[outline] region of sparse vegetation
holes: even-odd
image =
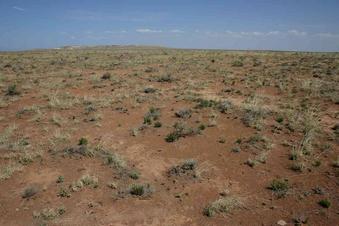
[[[160,115],[160,110],[157,108],[151,107],[144,117],[144,124],[145,124],[149,125],[153,123],[153,121],[155,121],[159,119]]]
[[[325,208],[329,208],[331,206],[331,202],[329,200],[325,199],[321,200],[318,202],[319,205]]]
[[[6,210],[0,221],[4,225],[65,225],[103,223],[130,224],[146,222],[157,214],[157,222],[173,225],[187,224],[202,225],[201,213],[212,218],[203,223],[214,225],[264,224],[268,225],[277,223],[281,209],[293,215],[280,216],[283,224],[335,225],[338,217],[334,212],[337,208],[335,182],[338,172],[339,114],[337,108],[339,60],[337,53],[313,53],[260,51],[185,50],[166,48],[138,46],[101,46],[0,53],[0,174],[1,208]],[[224,188],[217,198],[212,195]],[[143,214],[124,214],[141,211]],[[160,206],[162,213],[154,212]],[[83,213],[84,217],[79,218],[78,213]],[[311,210],[318,204],[318,210]],[[34,219],[28,216],[34,212]]]
[[[121,158],[121,156],[115,153],[104,153],[104,157],[105,161],[106,164],[115,167],[113,168],[117,168],[120,169],[125,167],[126,165],[125,161]]]
[[[132,184],[129,188],[128,190],[131,195],[137,196],[141,196],[145,197],[151,195],[153,192],[153,190],[149,184]]]
[[[196,178],[197,176],[196,167],[197,169],[197,161],[193,159],[189,159],[182,162],[182,163],[176,166],[171,167],[168,171],[168,176],[186,176]]]
[[[254,96],[255,97],[250,97],[246,102],[244,106],[245,113],[242,119],[243,123],[247,126],[257,128],[255,129],[261,130],[263,125],[263,120],[266,114],[266,110],[263,108],[259,102],[258,98]]]
[[[167,135],[165,139],[167,143],[168,142],[173,142],[177,140],[182,137],[190,136],[195,135],[200,133],[201,129],[198,128],[196,129],[189,127],[184,123],[176,122],[178,123],[175,123],[173,127],[174,127],[174,131]]]
[[[19,95],[20,93],[17,89],[17,88],[16,84],[11,84],[13,85],[8,86],[6,95],[12,96]]]
[[[38,188],[35,186],[31,186],[27,187],[24,191],[22,195],[22,198],[29,198],[37,194],[38,192]]]
[[[279,197],[285,197],[289,189],[289,186],[288,181],[279,179],[274,179],[271,183],[269,188]]]
[[[36,212],[36,210],[33,214],[33,217],[36,218],[38,218],[47,221],[53,220],[58,217],[64,214],[66,210],[65,209],[64,207],[60,207],[58,208],[46,208],[40,211],[41,212]]]
[[[176,116],[180,118],[187,119],[191,117],[191,113],[192,114],[190,109],[181,109],[176,112],[175,113]]]
[[[88,140],[85,138],[81,138],[79,141],[78,145],[87,145],[88,144]]]
[[[234,196],[226,196],[228,197],[223,197],[213,202],[209,205],[203,210],[203,214],[209,217],[213,217],[214,215],[219,213],[224,214],[230,213],[231,211],[235,209],[240,208],[244,205],[243,204],[240,200],[240,199]]]

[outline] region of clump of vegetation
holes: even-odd
[[[98,185],[98,178],[94,176],[89,175],[87,174],[88,175],[83,175],[80,179],[80,180],[83,184],[85,186],[90,186],[94,188],[96,188]]]
[[[331,202],[327,199],[323,199],[324,200],[320,200],[318,203],[319,205],[325,208],[329,208],[331,206]]]
[[[4,165],[6,166],[1,166],[0,171],[0,181],[10,178],[14,172],[22,169],[22,165],[21,164],[11,163],[13,164]]]
[[[338,168],[339,168],[339,157],[338,155],[335,161],[333,161],[333,167]]]
[[[64,153],[67,155],[80,155],[86,157],[94,157],[95,155],[95,151],[86,145],[79,145],[77,146],[64,149]],[[83,141],[81,141],[82,143],[86,143]],[[80,140],[79,142],[80,143]]]
[[[301,172],[306,167],[305,163],[310,162],[307,158],[311,155],[313,147],[313,141],[319,131],[320,131],[319,126],[319,119],[314,110],[310,109],[307,109],[306,111],[301,114],[300,128],[303,135],[302,139],[300,141],[297,145],[293,145],[291,153],[289,157],[290,160],[293,160],[291,167],[292,170]]]
[[[166,136],[165,139],[166,142],[173,142],[179,139],[180,137],[180,135],[179,134],[175,132],[172,132]]]
[[[203,98],[199,98],[195,100],[195,101],[199,103],[194,107],[198,109],[205,108],[213,108],[218,111],[222,113],[226,113],[231,109],[233,108],[233,105],[231,101],[227,100],[220,101],[201,99]]]
[[[282,197],[286,196],[287,193],[289,189],[289,185],[287,180],[275,179],[271,182],[269,189],[270,188],[278,197]]]
[[[251,167],[254,167],[257,163],[257,161],[256,160],[252,160],[250,157],[246,162],[247,165]]]
[[[130,178],[135,180],[139,179],[140,175],[140,173],[138,171],[134,170],[128,173],[128,174]]]
[[[227,140],[223,137],[219,137],[218,142],[219,143],[224,144],[226,141]]]
[[[35,186],[31,186],[27,187],[24,191],[22,195],[22,198],[28,198],[32,197],[38,193],[39,189]]]
[[[259,104],[258,98],[254,97],[252,97],[247,100],[244,106],[244,108],[245,112],[243,117],[242,118],[243,123],[247,126],[252,127],[253,127],[259,130],[262,128],[263,120],[266,114],[266,112],[264,108]]]
[[[109,80],[111,78],[111,74],[107,72],[108,73],[104,73],[101,78],[101,79],[105,80]]]
[[[241,151],[241,148],[238,146],[236,146],[232,148],[231,151],[237,153]]]
[[[99,183],[98,179],[97,177],[86,174],[87,175],[84,175],[78,180],[74,182],[70,185],[70,189],[73,193],[74,192],[81,190],[84,186],[85,187],[97,188]]]
[[[338,139],[339,142],[339,124],[337,124],[333,126],[332,129],[333,130],[335,135]]]
[[[71,197],[71,194],[69,190],[63,187],[61,187],[58,193],[58,196],[61,197],[67,197],[67,198]]]
[[[146,67],[144,71],[147,73],[150,73],[155,71],[155,69],[151,67],[147,67],[147,69]]]
[[[173,142],[177,140],[182,137],[190,136],[201,133],[199,128],[195,129],[192,128],[187,126],[186,124],[182,123],[175,123],[174,127],[174,131],[167,135],[165,139],[166,142]]]
[[[232,62],[232,66],[235,67],[242,67],[244,65],[242,60],[235,60]]]
[[[79,143],[78,141],[78,145],[87,145],[88,144],[88,140],[85,138],[80,138]]]
[[[155,93],[156,91],[156,89],[151,87],[148,87],[144,89],[144,93],[148,93],[146,94],[151,93]]]
[[[154,127],[157,128],[158,128],[162,127],[162,123],[158,121],[154,123]]]
[[[168,170],[168,176],[180,176],[197,177],[196,169],[197,167],[197,161],[193,159],[190,159],[186,160],[180,164],[172,167]]]
[[[153,190],[150,184],[132,184],[129,188],[128,190],[129,194],[136,196],[141,196],[145,197],[151,195],[153,192]]]
[[[224,113],[228,112],[231,108],[232,110],[233,105],[231,101],[226,100],[221,102],[220,101],[217,105],[217,109],[222,113]]]
[[[103,157],[105,161],[106,164],[113,167],[117,169],[121,169],[125,168],[126,164],[126,163],[123,158],[119,155],[115,153],[105,152],[103,155]]]
[[[205,108],[212,107],[216,106],[217,102],[213,100],[208,100],[199,98],[195,101],[199,103],[194,107],[197,108]]]
[[[294,171],[302,172],[305,167],[304,163],[299,161],[294,161],[291,166],[291,169]]]
[[[176,112],[175,111],[175,116],[179,118],[187,119],[191,117],[192,113],[193,112],[189,109],[188,109],[184,108],[186,109],[181,109]]]
[[[17,86],[15,84],[11,84],[13,85],[8,86],[7,90],[6,95],[11,96],[20,95],[20,93],[17,89]]]
[[[227,197],[223,197],[213,202],[206,207],[204,208],[203,213],[206,216],[211,217],[218,213],[225,214],[230,213],[232,210],[240,208],[244,205],[243,204],[238,197],[232,196],[225,196]]]
[[[281,116],[277,116],[279,117],[276,117],[275,121],[276,119],[276,122],[281,123],[283,122],[284,118]]]
[[[64,181],[64,176],[59,176],[56,181],[56,183],[63,183]]]
[[[33,213],[33,217],[48,221],[51,220],[53,220],[58,217],[64,214],[66,210],[65,209],[64,207],[60,207],[58,208],[46,208],[42,210],[39,212],[34,211]]]
[[[79,99],[76,97],[68,93],[63,93],[61,94],[57,92],[53,93],[48,95],[48,105],[50,108],[57,109],[63,109],[61,110],[69,109],[72,107],[73,107],[78,104],[79,104]]]
[[[147,113],[145,114],[144,119],[144,124],[151,125],[153,122],[154,121],[158,120],[161,114],[160,111],[160,109],[152,107],[151,107]]]
[[[167,74],[160,76],[157,78],[156,79],[157,82],[167,82],[169,83],[174,81],[174,79],[170,74]]]

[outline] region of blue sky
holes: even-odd
[[[156,45],[184,48],[256,49],[287,50],[314,51],[339,51],[339,0],[333,0],[224,0],[173,0],[169,1],[161,0],[91,0],[0,0],[0,50],[19,50],[37,48],[52,48],[67,45],[86,45],[121,44]]]

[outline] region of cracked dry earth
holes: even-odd
[[[61,49],[0,53],[0,225],[224,225],[339,225],[338,201],[339,151],[339,54],[315,53],[184,50],[150,47],[129,47],[105,46],[77,49],[67,48]]]

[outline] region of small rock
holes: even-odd
[[[283,226],[288,224],[283,220],[280,220],[277,222],[277,225]]]

